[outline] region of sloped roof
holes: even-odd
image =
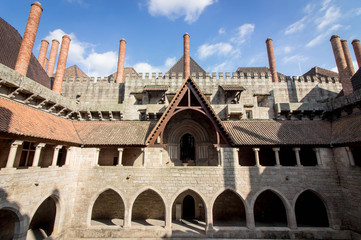
[[[236,145],[305,145],[309,144],[316,145],[325,145],[330,144],[331,132],[331,123],[323,120],[315,121],[285,121],[263,120],[251,120],[249,121],[227,121],[223,123],[227,130],[233,138]]]
[[[64,73],[64,77],[71,77],[78,78],[76,77],[84,78],[88,78],[88,77],[77,65],[73,65],[73,66],[66,68]]]
[[[361,89],[361,68],[359,68],[356,73],[355,73],[351,79],[352,84],[354,91]]]
[[[342,117],[343,118],[338,119],[332,123],[332,144],[337,144],[352,143],[361,142],[361,115],[360,113],[356,113],[351,115]]]
[[[235,71],[239,74],[242,73],[255,73],[259,74],[262,73],[270,72],[270,69],[267,67],[240,67]],[[281,73],[277,72],[279,77],[280,76],[286,77],[287,76]]]
[[[134,68],[132,67],[126,67],[125,69],[124,67],[123,78],[122,78],[124,81],[126,74],[129,74],[131,77],[133,72],[134,73],[136,74],[136,79],[138,79],[138,74]],[[114,72],[114,73],[108,76],[108,80],[110,80],[110,78],[113,78],[115,80],[117,76],[117,72]]]
[[[16,62],[21,43],[22,39],[21,35],[19,34],[17,30],[0,17],[0,63],[4,64],[10,68],[14,69]],[[27,77],[41,84],[50,89],[51,85],[50,79],[36,58],[32,53],[27,73]]]
[[[302,75],[303,76],[315,76],[319,78],[322,77],[326,77],[324,78],[331,77],[339,77],[338,73],[322,68],[316,66],[312,68],[309,71]]]
[[[182,56],[170,69],[168,72],[169,73],[184,73],[184,56]],[[198,77],[198,73],[201,72],[204,74],[207,72],[201,67],[199,65],[191,56],[190,58],[190,72],[192,73],[196,73]]]

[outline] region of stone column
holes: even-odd
[[[355,166],[355,163],[353,155],[350,148],[349,147],[345,147],[345,149],[347,153],[348,158],[351,166]]]
[[[66,167],[70,165],[70,161],[72,157],[73,149],[73,147],[67,147],[66,156],[64,166],[66,166]]]
[[[184,78],[186,79],[191,76],[190,69],[190,44],[189,46],[190,41],[190,37],[188,33],[185,33],[183,37],[184,39],[184,56],[183,54],[184,62]]]
[[[259,155],[260,148],[252,148],[253,152],[254,150],[255,158],[256,166],[260,167],[258,166],[260,166]]]
[[[293,150],[295,153],[296,158],[297,166],[302,166],[300,159],[300,155],[299,154],[300,148],[293,148]]]
[[[118,148],[118,153],[119,151],[118,157],[118,161],[117,166],[123,166],[122,161],[122,159],[124,148]]]
[[[277,82],[279,81],[278,76],[274,54],[273,46],[273,42],[271,38],[267,38],[266,43],[268,56],[269,64],[270,69],[272,77],[272,82]]]
[[[40,3],[39,2],[35,2],[31,4],[31,8],[27,24],[25,30],[24,34],[19,51],[14,70],[25,76],[26,76],[30,61],[33,47],[35,40],[40,20],[40,19],[43,9]]]
[[[56,167],[57,163],[58,155],[59,155],[59,151],[62,147],[62,145],[58,145],[54,147],[54,152],[52,161],[52,165],[50,166],[55,167]]]
[[[342,38],[341,43],[345,57],[345,58],[347,65],[347,69],[349,73],[347,74],[350,74],[352,76],[355,72],[353,65],[353,64],[350,53],[347,43],[347,40],[343,39]]]
[[[46,60],[46,55],[49,43],[46,39],[44,39],[41,41],[41,45],[38,58],[39,63],[41,64],[44,70],[45,70],[46,67],[47,66],[43,64],[46,63],[45,58]]]
[[[313,148],[313,151],[315,151],[317,161],[317,165],[319,166],[322,166],[323,165],[320,153],[320,149],[318,148]]]
[[[56,71],[54,83],[53,88],[52,90],[57,93],[60,94],[61,92],[64,75],[66,66],[68,52],[69,50],[70,42],[71,40],[69,35],[64,35],[62,39],[62,42],[58,60],[57,70]]]
[[[280,148],[272,148],[272,150],[273,150],[275,154],[276,166],[280,167],[279,166],[281,165],[280,162],[279,154]]]
[[[241,165],[239,163],[239,148],[233,148],[234,164],[232,165],[237,166]]]
[[[124,221],[123,228],[126,229],[130,228],[131,226],[131,221],[132,211],[131,207],[129,207],[125,206],[124,211]]]
[[[35,150],[34,157],[32,165],[33,168],[39,167],[39,161],[42,148],[45,147],[46,144],[44,143],[40,143],[36,145]]]
[[[218,166],[222,166],[223,164],[223,148],[219,147],[217,147],[218,157]]]
[[[206,218],[205,216],[206,220],[205,218],[206,222],[206,231],[211,230],[213,230],[213,215],[212,208],[208,207],[206,213]]]
[[[10,149],[7,161],[6,168],[9,169],[13,168],[16,157],[16,154],[19,146],[23,144],[23,141],[18,140],[14,140],[16,141],[13,141],[10,147]]]
[[[359,69],[361,66],[361,47],[360,40],[356,39],[355,38],[352,42],[353,47],[355,55],[358,65]]]
[[[246,211],[246,226],[250,229],[252,230],[255,229],[254,211],[253,208],[247,208]]]
[[[99,161],[100,150],[102,150],[100,148],[96,148],[95,151],[95,157],[94,162],[95,160],[95,166],[100,166]]]
[[[49,56],[48,64],[46,72],[49,77],[53,77],[55,65],[56,59],[57,54],[59,45],[60,44],[58,40],[53,38],[52,43]]]
[[[117,70],[116,83],[123,83],[125,82],[123,77],[124,73],[124,67],[125,57],[126,41],[125,39],[121,39],[120,42],[119,50],[118,61],[118,66]]]
[[[145,158],[146,160],[145,155],[145,149],[143,148],[141,148],[142,154],[142,167],[145,167]]]
[[[172,225],[172,205],[168,206],[166,204],[165,209],[165,229],[170,230]]]

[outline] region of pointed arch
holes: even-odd
[[[0,206],[0,239],[19,239],[22,234],[21,233],[23,229],[22,228],[23,217],[21,215],[18,210],[10,206]]]

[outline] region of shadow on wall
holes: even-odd
[[[119,86],[118,100],[118,104],[122,104],[124,101],[125,88],[125,84],[124,83],[120,83]]]
[[[3,107],[0,107],[0,132],[8,132],[10,124],[12,117],[12,111],[7,108]]]
[[[327,99],[334,98],[339,94],[334,92],[326,89],[320,88],[317,84],[314,88],[301,99],[300,102],[323,102],[327,100]]]
[[[20,214],[20,208],[16,202],[12,202],[8,200],[8,195],[4,189],[0,188],[0,239],[6,240],[15,239],[25,239],[27,234],[27,229],[29,221],[29,216]]]

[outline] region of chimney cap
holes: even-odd
[[[71,40],[70,36],[66,34],[61,38],[65,39],[63,38],[69,38],[67,39]]]
[[[34,2],[30,5],[33,6],[31,5],[35,5],[41,8],[42,12],[43,11],[42,4],[41,6],[40,2],[36,2],[38,1]]]
[[[127,41],[123,38],[119,41],[122,42],[122,41],[126,42]]]
[[[190,34],[186,33],[182,36],[185,37],[186,35],[189,36],[189,35]]]
[[[335,38],[341,38],[337,35],[332,35],[330,39],[330,41]]]
[[[56,41],[57,42],[59,43],[60,42],[56,39],[53,39],[52,42]]]
[[[267,38],[266,40],[266,44],[268,41],[272,41],[272,38]]]
[[[360,42],[360,40],[359,39],[355,39],[351,42],[353,43],[356,42]]]
[[[44,41],[48,43],[50,42],[46,39],[42,39],[41,41],[43,42]]]

